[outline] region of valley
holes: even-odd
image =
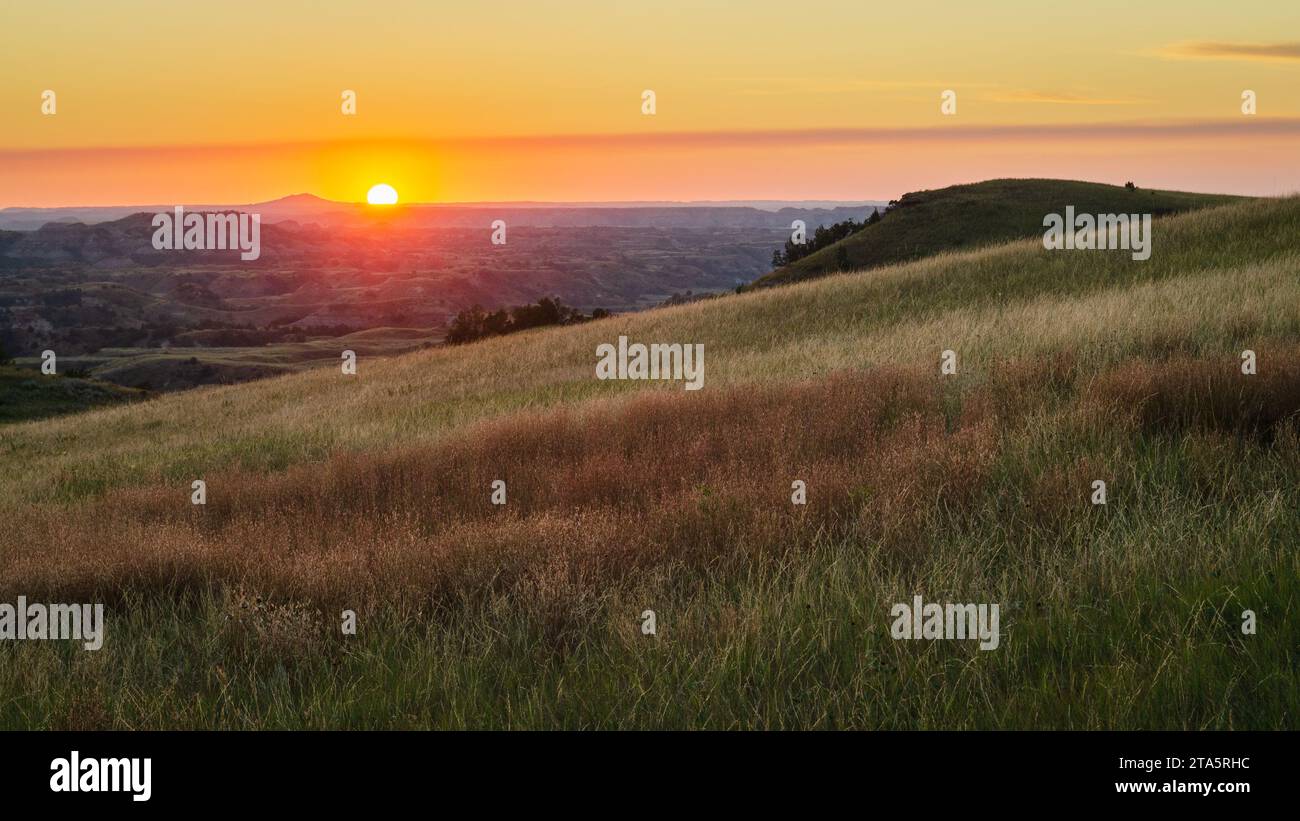
[[[291,206],[266,206],[282,221],[261,225],[259,258],[241,261],[241,250],[160,250],[153,247],[155,228],[147,212],[93,224],[52,222],[32,231],[0,231],[0,346],[22,366],[32,366],[42,350],[53,350],[77,372],[120,385],[167,391],[199,385],[236,382],[336,361],[340,350],[351,345],[371,354],[392,354],[441,343],[450,317],[477,304],[491,310],[551,297],[582,311],[635,312],[672,299],[732,290],[765,271],[772,249],[786,237],[792,214],[816,222],[869,213],[871,208],[761,210],[747,207],[438,209],[413,206],[381,216],[337,204],[338,211],[313,210],[295,199]],[[508,244],[490,243],[491,216],[499,212],[511,221]]]

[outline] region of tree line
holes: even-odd
[[[831,245],[881,220],[883,216],[879,210],[874,211],[860,223],[852,218],[829,226],[819,226],[803,244],[794,242],[793,238],[787,239],[783,248],[773,251],[772,264],[774,269],[785,266]]]
[[[610,312],[604,309],[595,309],[590,316],[563,304],[558,298],[547,297],[539,300],[536,304],[508,307],[489,312],[480,305],[461,310],[450,323],[446,339],[447,344],[462,344],[489,337],[503,335],[538,327],[557,325],[571,325],[609,316]]]

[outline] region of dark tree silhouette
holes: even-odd
[[[880,221],[882,217],[877,209],[860,223],[851,218],[845,221],[828,226],[819,226],[804,244],[795,244],[792,239],[786,240],[784,247],[773,252],[772,261],[773,268],[779,268],[794,262],[831,245],[863,229]]]
[[[564,305],[559,299],[546,297],[533,304],[505,308],[489,313],[480,304],[461,310],[452,320],[446,338],[447,344],[461,344],[492,336],[503,335],[532,328],[556,325],[569,325],[609,316],[609,311],[597,308],[589,317],[574,309]]]

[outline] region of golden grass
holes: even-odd
[[[1088,482],[1106,472],[1104,448],[1052,463],[1012,499],[997,471],[1024,469],[1026,442],[1035,436],[1079,435],[1081,441],[1134,433],[1152,425],[1173,433],[1191,426],[1206,432],[1245,430],[1294,438],[1300,406],[1300,347],[1266,346],[1262,362],[1287,364],[1264,377],[1233,378],[1231,360],[1178,358],[1167,363],[1140,360],[1092,377],[1066,355],[1008,363],[963,389],[926,367],[885,367],[797,383],[742,386],[704,393],[650,392],[570,410],[522,413],[473,425],[456,438],[368,453],[343,451],[326,460],[268,473],[233,468],[208,474],[208,504],[192,507],[184,481],[115,489],[74,507],[31,507],[16,514],[17,542],[0,556],[0,592],[55,596],[74,601],[95,591],[170,590],[219,585],[286,599],[353,608],[396,603],[440,606],[505,592],[523,607],[539,608],[560,634],[577,623],[597,593],[631,574],[674,563],[704,570],[739,567],[755,552],[781,552],[829,535],[854,538],[902,567],[924,560],[937,525],[973,516],[981,506],[1032,532],[1051,532],[1089,515]],[[489,487],[495,478],[507,481],[508,505],[491,505]],[[791,504],[791,482],[807,481],[808,505]],[[1191,408],[1180,426],[1161,415]]]
[[[1097,291],[1087,296],[1043,296],[995,307],[974,306],[907,318],[887,324],[843,322],[856,305],[877,298],[877,277],[929,276],[931,267],[946,270],[952,259],[921,263],[873,276],[842,276],[710,302],[601,321],[577,328],[521,334],[467,347],[420,352],[391,359],[363,361],[357,378],[329,369],[238,386],[196,390],[152,402],[0,429],[0,452],[10,467],[0,479],[0,510],[57,496],[61,487],[88,475],[109,486],[179,479],[240,463],[255,469],[276,469],[295,462],[318,460],[339,449],[367,450],[437,440],[473,422],[519,411],[563,407],[629,392],[682,390],[671,383],[599,382],[593,378],[595,345],[625,334],[634,339],[702,342],[706,349],[706,389],[786,380],[886,364],[936,366],[941,350],[957,350],[962,372],[984,372],[995,362],[1045,355],[1056,350],[1087,350],[1089,362],[1098,368],[1151,349],[1202,354],[1229,344],[1248,347],[1260,336],[1300,336],[1300,255],[1211,274],[1193,273],[1135,286]],[[797,317],[791,325],[764,325],[764,318],[777,311]],[[1002,250],[1012,265],[1021,250]]]
[[[1228,358],[1212,363],[1184,356],[1162,361],[1133,362],[1098,375],[1087,392],[1092,401],[1133,417],[1144,431],[1157,434],[1175,433],[1192,427],[1270,439],[1300,412],[1300,350],[1293,346],[1264,347],[1255,352],[1262,366],[1257,374],[1242,374],[1238,362]]]

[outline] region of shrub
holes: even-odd
[[[558,298],[541,298],[536,304],[517,306],[488,313],[480,304],[461,310],[451,322],[446,338],[447,344],[461,344],[492,336],[503,335],[532,328],[556,325],[569,325],[609,316],[609,311],[597,308],[589,317],[574,309],[564,305]]]

